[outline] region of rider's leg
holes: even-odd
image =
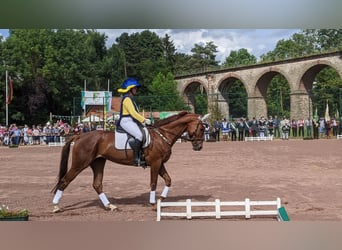
[[[123,129],[134,137],[134,140],[130,141],[129,142],[130,145],[134,152],[134,164],[135,166],[139,166],[146,167],[146,163],[145,162],[140,160],[140,156],[142,148],[142,140],[143,136],[141,131],[138,125],[129,117],[123,117],[121,120],[120,124]]]
[[[140,140],[136,139],[129,141],[130,145],[133,150],[134,154],[134,165],[137,166],[142,166],[142,167],[146,166],[146,164],[145,162],[141,160],[141,155],[140,157],[142,146],[142,142]]]

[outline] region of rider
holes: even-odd
[[[146,167],[146,162],[140,159],[140,154],[142,147],[143,134],[139,126],[150,125],[152,120],[145,118],[139,114],[138,108],[134,100],[134,96],[137,92],[139,87],[141,86],[137,80],[133,78],[127,78],[122,84],[118,91],[118,92],[123,94],[121,103],[120,118],[117,124],[122,127],[126,132],[134,137],[134,140],[129,140],[129,143],[134,152],[134,165],[139,166]]]

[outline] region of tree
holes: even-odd
[[[127,74],[128,76],[137,78],[141,82],[143,86],[141,90],[142,94],[148,94],[148,86],[156,75],[161,72],[166,73],[168,70],[166,66],[166,61],[164,55],[164,49],[162,39],[157,36],[157,34],[148,30],[145,30],[140,33],[134,33],[130,35],[124,33],[116,39],[116,41],[120,49],[124,52]]]
[[[175,64],[173,74],[178,75],[186,74],[189,73],[193,73],[194,68],[191,62],[191,56],[183,53],[176,53],[175,56]]]
[[[237,80],[230,86],[230,87],[227,94],[228,94],[229,106],[229,115],[235,118],[246,117],[247,115],[247,94],[244,86],[241,81]]]
[[[340,109],[341,97],[340,97],[342,86],[342,81],[338,73],[334,69],[330,67],[326,67],[318,73],[315,79],[315,83],[313,86],[312,96],[315,107],[317,107],[318,112],[322,117],[325,112],[326,102],[329,102],[331,116],[335,116],[336,109]]]
[[[164,56],[166,63],[166,65],[170,72],[174,73],[176,61],[176,57],[175,56],[176,50],[174,45],[173,42],[168,34],[167,33],[163,39],[162,37],[163,48],[164,52]]]
[[[303,31],[303,34],[310,39],[310,40],[314,47],[316,51],[328,51],[341,50],[342,48],[342,30],[340,29],[308,29]]]
[[[215,53],[217,53],[217,46],[211,41],[205,44],[205,45],[201,43],[199,44],[195,44],[193,48],[191,49],[192,55],[192,59],[193,67],[201,71],[207,71],[210,67],[217,66],[218,66],[218,62],[215,60],[216,56]]]
[[[225,67],[233,67],[249,65],[254,64],[258,61],[257,60],[255,56],[250,54],[247,49],[243,48],[242,48],[237,51],[232,50],[229,55],[228,58],[227,56],[223,65]]]
[[[279,118],[285,116],[289,118],[290,116],[290,88],[288,83],[285,78],[281,75],[278,74],[273,77],[267,89],[266,97],[268,114],[270,117],[272,114],[273,118],[276,114]]]
[[[11,122],[16,122],[19,124],[24,121],[29,124],[42,123],[46,122],[49,118],[49,112],[61,115],[71,115],[73,111],[72,102],[75,97],[80,97],[80,92],[83,88],[84,79],[100,78],[104,76],[103,65],[98,61],[102,61],[106,53],[106,48],[102,47],[105,43],[105,37],[100,35],[93,31],[61,29],[63,30],[41,29],[15,29],[10,31],[10,36],[1,44],[1,55],[5,60],[10,74],[13,78],[14,86],[14,98],[11,107]],[[89,84],[89,89],[93,88],[94,90],[100,86]]]
[[[269,52],[266,54],[261,56],[262,62],[281,60],[285,59],[305,56],[334,50],[342,49],[342,31],[334,29],[308,29],[292,35],[290,39],[278,41],[274,50]],[[340,102],[338,95],[341,87],[342,87],[340,78],[336,71],[328,67],[327,67],[317,73],[314,86],[309,91],[314,106],[318,107],[319,113],[324,113],[326,101],[327,101],[335,106]],[[276,77],[272,79],[267,91],[268,107],[270,113],[275,112],[279,100],[275,99],[277,95],[282,101],[280,103],[280,113],[289,116],[290,104],[289,87],[285,80]]]
[[[177,90],[177,83],[174,79],[172,73],[167,73],[165,76],[163,73],[159,73],[153,80],[149,87],[148,87],[150,94],[149,98],[151,107],[153,110],[166,111],[183,110],[184,108],[183,100]]]

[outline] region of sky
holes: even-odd
[[[255,56],[259,60],[261,55],[273,50],[279,40],[288,39],[295,33],[301,32],[299,29],[150,29],[151,31],[156,33],[159,37],[163,37],[168,33],[175,46],[176,51],[180,53],[191,54],[191,50],[194,46],[194,44],[200,44],[204,45],[208,42],[213,42],[217,47],[218,52],[216,55],[216,60],[222,63],[232,50],[236,51],[242,48],[247,49],[249,53]],[[107,37],[107,45],[108,47],[115,43],[115,39],[125,32],[129,34],[136,32],[140,32],[147,29],[97,29],[101,33],[105,33]],[[0,34],[4,37],[8,37],[8,30],[0,29]]]

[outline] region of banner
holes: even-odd
[[[106,111],[112,110],[111,109],[112,95],[112,92],[106,91],[82,91],[81,94],[82,94],[81,103],[83,110],[85,110],[86,105],[105,105],[105,107]]]

